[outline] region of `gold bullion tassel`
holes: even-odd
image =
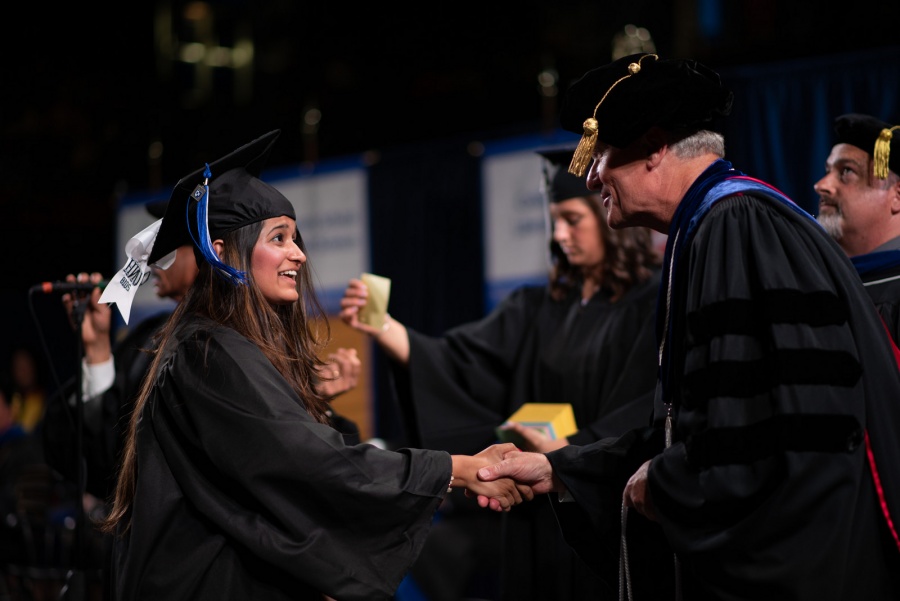
[[[568,169],[568,172],[579,177],[583,176],[587,168],[591,161],[598,135],[598,122],[593,116],[585,120],[583,125],[584,131],[583,135],[573,154],[572,160]]]
[[[900,126],[894,126],[889,129],[888,128],[882,129],[876,141],[873,155],[874,161],[874,174],[876,178],[884,180],[888,177],[889,165],[890,146],[892,138],[892,132]]]

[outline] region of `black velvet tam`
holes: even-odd
[[[642,53],[624,57],[606,65],[589,71],[572,85],[566,92],[560,117],[561,126],[566,130],[582,135],[584,121],[594,117],[598,123],[597,141],[623,149],[654,125],[667,129],[717,129],[715,119],[729,115],[734,95],[722,82],[718,74],[695,60],[658,59],[656,55]],[[633,65],[639,65],[639,70],[635,71]]]
[[[890,130],[893,126],[872,116],[863,114],[849,113],[837,117],[834,124],[836,139],[835,144],[844,143],[855,146],[867,152],[870,156],[874,155],[876,143],[883,130]],[[890,170],[900,174],[900,135],[893,135],[884,142],[889,145],[889,157],[888,166]]]

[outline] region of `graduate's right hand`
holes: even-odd
[[[456,455],[452,456],[454,467],[454,479],[451,486],[456,487],[464,487],[466,491],[466,496],[478,498],[480,507],[488,507],[496,511],[508,511],[514,506],[526,500],[531,500],[534,496],[530,486],[520,484],[508,478],[501,478],[490,482],[481,480],[477,475],[479,469],[493,464],[501,460],[504,455],[515,450],[515,446],[511,443],[503,443],[493,445],[473,456]]]
[[[501,443],[490,446],[475,456],[486,460],[492,465],[502,460],[510,454],[519,452],[519,449],[512,443]],[[504,479],[506,478],[494,482],[499,483],[507,483],[512,485],[518,493],[522,500],[517,502],[528,501],[534,499],[534,492],[529,484],[517,482],[513,479]],[[466,491],[466,496],[487,499],[485,502],[479,501],[480,507],[489,507],[495,511],[504,510],[498,498],[487,498],[486,496],[480,495],[470,486]]]

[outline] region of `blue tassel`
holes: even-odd
[[[211,264],[218,274],[230,281],[233,285],[247,284],[246,273],[224,263],[220,261],[214,250],[209,233],[208,220],[208,200],[209,190],[208,181],[212,174],[207,162],[204,174],[204,182],[196,188],[192,195],[193,198],[199,201],[197,213],[197,229],[200,240],[194,238],[194,242],[201,252],[207,262]]]

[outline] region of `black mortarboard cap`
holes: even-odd
[[[164,216],[169,203],[169,198],[165,199],[150,201],[145,204],[145,208],[151,216],[157,219],[162,219]],[[190,245],[192,242],[190,234],[186,228],[182,232],[183,237],[182,238],[177,246]]]
[[[568,172],[568,167],[571,162],[575,146],[570,147],[545,149],[536,151],[542,158],[543,186],[547,201],[551,203],[560,202],[571,198],[582,197],[594,193],[586,187],[586,179],[572,174]]]
[[[589,71],[572,85],[566,92],[560,117],[560,124],[565,130],[584,135],[569,170],[578,175],[582,175],[589,162],[597,140],[618,148],[624,148],[653,126],[669,129],[714,129],[716,118],[727,116],[732,108],[733,92],[723,85],[718,74],[697,61],[684,59],[659,59],[656,54],[639,53],[627,56],[601,67]]]
[[[888,170],[900,173],[900,141],[893,136],[893,131],[900,128],[900,125],[893,126],[872,116],[863,114],[851,113],[839,116],[835,119],[834,128],[837,138],[835,144],[844,143],[858,147],[874,158],[874,175],[881,179],[886,179],[888,175]]]
[[[274,187],[258,178],[281,131],[273,130],[200,169],[184,177],[175,185],[148,261],[151,265],[191,239],[206,257],[205,238],[198,226],[198,211],[204,191],[203,186],[208,168],[210,175],[208,183],[207,216],[209,238],[213,240],[240,227],[270,218],[284,215],[295,219],[295,211],[290,201]]]

